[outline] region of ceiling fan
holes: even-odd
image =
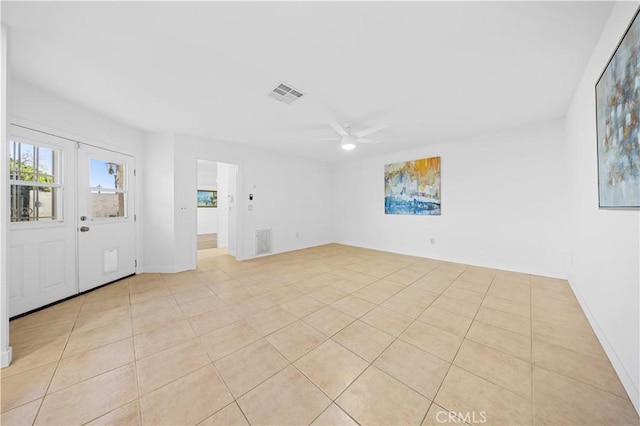
[[[374,140],[366,139],[364,137],[386,128],[386,125],[376,125],[356,133],[352,133],[351,128],[352,123],[348,122],[341,125],[334,121],[330,121],[329,124],[340,136],[339,138],[334,137],[332,138],[322,138],[322,140],[336,140],[340,141],[341,148],[344,150],[352,150],[356,147],[356,143],[365,143],[374,144],[379,142]]]

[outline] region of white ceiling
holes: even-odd
[[[612,2],[138,2],[2,2],[2,19],[10,28],[10,65],[14,78],[22,79],[141,130],[184,133],[244,144],[330,162],[344,161],[565,116],[571,98],[612,7]],[[382,142],[376,145],[361,145],[353,152],[340,151],[338,143],[318,140],[336,135],[326,122],[333,118],[340,122],[353,121],[354,131],[383,122],[388,128],[370,137]],[[308,94],[295,104],[287,105],[266,96],[282,80]]]

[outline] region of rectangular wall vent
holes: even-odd
[[[264,254],[272,253],[272,229],[261,229],[256,231],[256,256]]]
[[[299,99],[305,94],[289,85],[284,83],[280,83],[267,95],[283,103],[290,104]]]

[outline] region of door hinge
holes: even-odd
[[[138,215],[134,214],[134,222],[138,221],[137,220],[137,216]]]
[[[136,175],[137,171],[136,169],[133,169],[133,173],[134,177],[138,175],[137,174]]]
[[[138,268],[137,267],[137,260],[134,260],[134,267]]]

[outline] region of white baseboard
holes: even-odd
[[[0,353],[0,368],[4,368],[9,366],[12,360],[12,348],[10,345],[7,350]]]
[[[635,378],[629,373],[618,355],[616,351],[607,338],[605,333],[598,323],[595,317],[590,310],[576,286],[569,280],[570,285],[579,302],[582,309],[612,365],[638,414],[640,415],[640,390]]]

